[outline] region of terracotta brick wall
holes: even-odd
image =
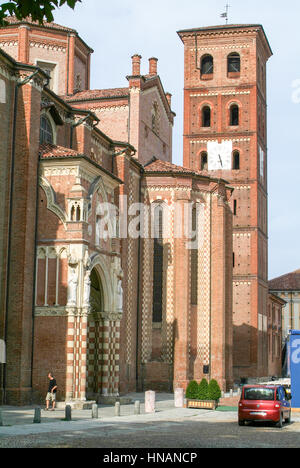
[[[44,402],[48,388],[48,373],[52,371],[58,383],[58,391],[57,395],[58,401],[63,401],[65,397],[66,389],[67,350],[67,317],[35,317],[34,345],[34,352],[33,383],[34,401],[39,402]]]
[[[202,151],[207,151],[207,140],[233,140],[233,151],[238,150],[240,154],[240,170],[212,171],[213,176],[227,179],[235,189],[231,201],[231,208],[236,203],[236,214],[233,218],[233,250],[234,256],[233,283],[234,375],[235,379],[245,376],[265,375],[267,371],[266,360],[262,358],[264,346],[264,342],[258,331],[258,315],[266,316],[268,247],[267,236],[267,202],[266,183],[267,179],[266,128],[266,63],[271,54],[268,44],[261,27],[233,27],[203,28],[179,33],[185,47],[184,112],[184,166],[200,169],[200,156]],[[241,61],[241,73],[231,78],[227,73],[227,56],[232,52],[239,52]],[[206,54],[212,55],[214,63],[214,72],[206,79],[201,78],[199,69],[202,57]],[[229,126],[229,109],[232,102],[239,105],[239,125],[234,127]],[[206,104],[211,107],[212,116],[210,128],[203,128],[201,122],[201,110]],[[264,150],[264,174],[261,174],[260,147]]]
[[[14,183],[12,213],[10,280],[9,287],[9,313],[7,327],[7,403],[26,402],[30,401],[31,393],[32,324],[33,306],[34,262],[35,240],[37,167],[39,136],[39,116],[41,93],[31,83],[20,88],[18,96],[17,130],[16,134]]]

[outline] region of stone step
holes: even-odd
[[[73,401],[57,402],[56,404],[56,408],[60,410],[64,410],[67,405],[71,406],[72,409],[77,410],[83,410],[92,409],[93,404],[96,404],[96,401],[80,401],[75,400]]]
[[[128,405],[133,403],[133,399],[128,397],[122,397],[106,396],[102,396],[98,398],[98,404],[106,405],[110,405],[114,406],[118,401],[120,404],[121,405]]]

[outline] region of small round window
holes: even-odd
[[[40,143],[46,143],[53,144],[53,130],[50,122],[48,118],[44,115],[41,117],[40,124]]]

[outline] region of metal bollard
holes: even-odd
[[[40,424],[41,422],[41,408],[35,408],[33,423],[36,424]]]
[[[136,401],[135,403],[134,410],[134,414],[136,415],[140,415],[140,401]]]
[[[98,406],[97,404],[93,404],[92,407],[92,419],[98,419]]]
[[[115,405],[115,416],[118,417],[120,416],[120,402],[116,402]]]
[[[67,421],[71,421],[72,419],[72,409],[70,405],[66,405],[65,410],[65,420]]]

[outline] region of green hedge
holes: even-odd
[[[218,401],[221,397],[221,390],[219,385],[217,381],[213,379],[209,383],[204,377],[199,384],[194,380],[189,383],[186,392],[186,399],[194,399],[203,401],[204,400],[209,400]]]

